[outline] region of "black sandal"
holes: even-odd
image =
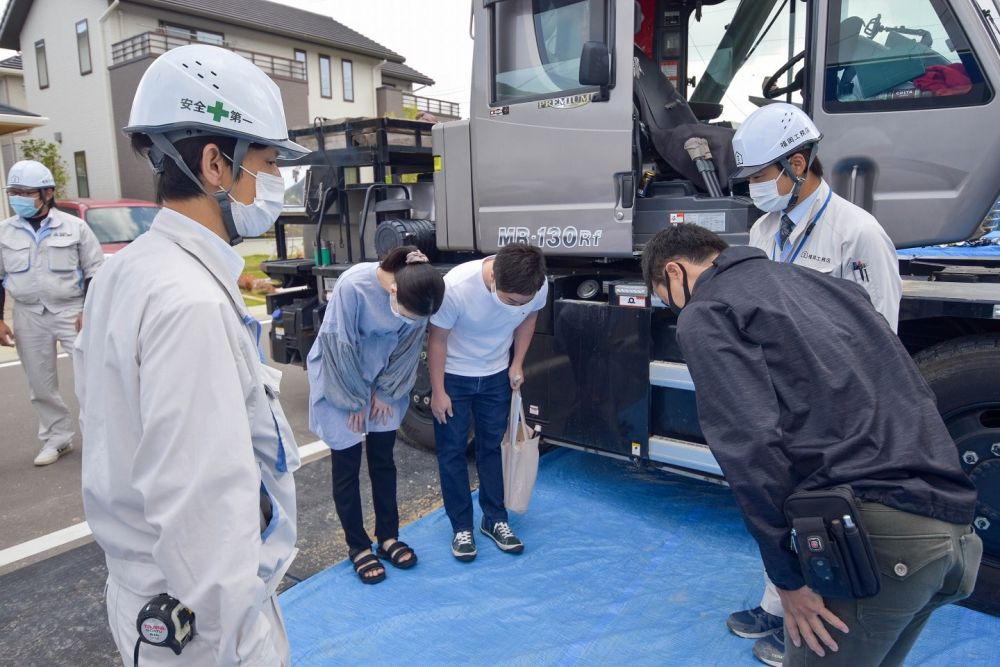
[[[378,557],[388,559],[393,566],[400,569],[408,569],[417,564],[417,557],[413,549],[404,542],[398,540],[385,549],[380,545],[377,550]],[[401,560],[408,554],[411,556],[408,560]]]
[[[385,569],[380,560],[373,554],[369,551],[367,554],[357,560],[352,556],[351,558],[355,572],[363,583],[368,584],[375,584],[381,582],[386,578]],[[365,576],[376,569],[382,569],[381,574],[374,576]]]

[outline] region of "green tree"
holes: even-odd
[[[67,166],[59,154],[57,144],[40,139],[24,139],[20,144],[20,149],[23,159],[34,160],[43,164],[52,172],[56,187],[56,194],[57,198],[65,195],[65,189],[68,179]]]

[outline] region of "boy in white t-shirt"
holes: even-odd
[[[479,529],[507,553],[522,553],[523,544],[510,529],[505,506],[500,446],[506,430],[512,391],[523,384],[523,362],[534,332],[537,312],[545,306],[548,294],[544,258],[539,248],[525,244],[506,245],[494,256],[461,264],[445,275],[446,290],[442,308],[429,320],[428,361],[432,386],[432,409],[435,419],[435,438],[444,504],[454,532],[452,553],[460,561],[472,561],[478,554],[473,536],[473,512],[466,458],[470,414],[475,416],[475,445],[483,518]],[[509,354],[513,343],[513,359]]]

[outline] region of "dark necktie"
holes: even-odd
[[[783,213],[781,217],[779,235],[780,233],[780,249],[783,250],[794,228],[794,222],[787,216],[789,215]]]

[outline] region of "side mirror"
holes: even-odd
[[[584,43],[580,61],[579,80],[581,85],[590,86],[598,86],[604,89],[610,85],[611,73],[611,58],[608,46],[604,42],[591,41]]]

